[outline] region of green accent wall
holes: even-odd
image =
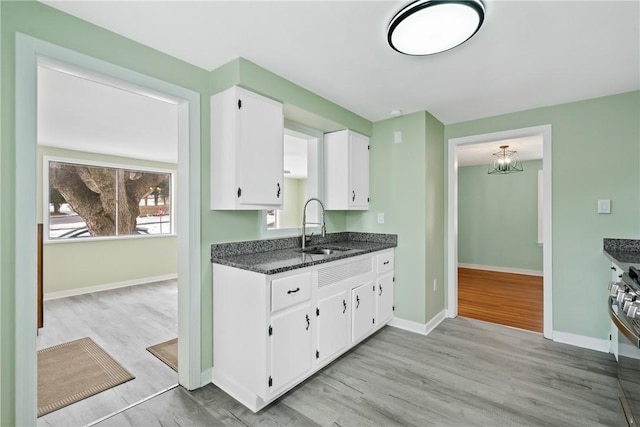
[[[607,340],[610,322],[604,304],[608,293],[606,285],[610,278],[610,263],[602,253],[603,237],[639,239],[640,235],[640,170],[637,165],[640,158],[640,91],[627,93],[475,120],[446,126],[445,135],[447,139],[548,124],[552,124],[552,170],[553,330]],[[612,214],[597,214],[597,199],[611,199]]]
[[[368,211],[351,211],[347,213],[347,230],[398,234],[395,262],[395,317],[423,324],[439,313],[444,307],[444,262],[442,249],[444,244],[443,186],[444,166],[443,125],[427,112],[420,112],[373,123],[373,134],[370,141],[370,207]],[[394,144],[394,132],[402,132],[402,143]],[[385,224],[377,224],[378,213],[385,213]],[[432,280],[437,280],[439,284],[437,291],[433,291]]]
[[[542,159],[523,162],[523,172],[501,175],[488,175],[488,165],[459,167],[458,172],[458,262],[496,267],[543,271],[542,248],[537,242],[538,228],[538,171],[542,169]]]

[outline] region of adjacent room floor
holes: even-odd
[[[387,327],[258,413],[253,413],[212,384],[191,392],[177,387],[98,424],[98,426],[211,426],[215,425],[252,426],[504,426],[524,425],[531,426],[617,426],[617,385],[615,360],[612,355],[552,342],[538,334],[465,318],[445,319],[428,337]]]
[[[541,333],[543,332],[543,277],[464,268],[458,268],[458,314],[462,316]]]
[[[38,426],[76,426],[85,425],[115,412],[178,383],[177,373],[146,350],[150,346],[177,337],[177,280],[171,280],[46,301],[44,305],[44,326],[39,332],[37,339],[37,350],[85,337],[90,337],[109,354],[137,378],[38,418]]]

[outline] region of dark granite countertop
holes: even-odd
[[[611,239],[605,238],[603,241],[603,250],[606,256],[624,270],[627,271],[630,265],[640,269],[640,240],[630,239]]]
[[[211,262],[269,275],[329,262],[395,247],[397,246],[397,235],[390,234],[342,232],[328,234],[323,238],[319,236],[313,236],[312,242],[308,247],[321,247],[343,249],[328,255],[309,254],[301,253],[301,240],[299,236],[295,237],[216,244],[211,244]]]

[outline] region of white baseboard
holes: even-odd
[[[518,274],[543,277],[543,271],[523,269],[504,267],[492,266],[462,263],[458,263],[458,267],[471,269],[491,271]]]
[[[90,293],[114,289],[149,283],[167,280],[172,280],[177,278],[177,274],[171,274],[167,275],[157,276],[137,279],[126,281],[104,284],[55,292],[44,293],[43,298],[45,301]]]
[[[403,319],[395,318],[389,322],[389,326],[394,327],[423,335],[427,335],[445,319],[446,315],[446,310],[443,310],[433,317],[430,321],[425,324]]]
[[[579,335],[558,331],[553,331],[553,341],[567,344],[587,349],[608,353],[610,349],[610,341],[607,339],[601,339]]]
[[[204,370],[206,371],[201,372],[201,378],[200,383],[201,387],[202,387],[213,382],[213,378],[212,376],[213,374],[212,369],[211,367]]]

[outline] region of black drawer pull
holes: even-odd
[[[391,262],[388,260],[384,262],[383,261],[383,265],[387,265]]]
[[[301,290],[300,289],[299,287],[294,290],[289,290],[288,289],[287,294],[295,293]]]

